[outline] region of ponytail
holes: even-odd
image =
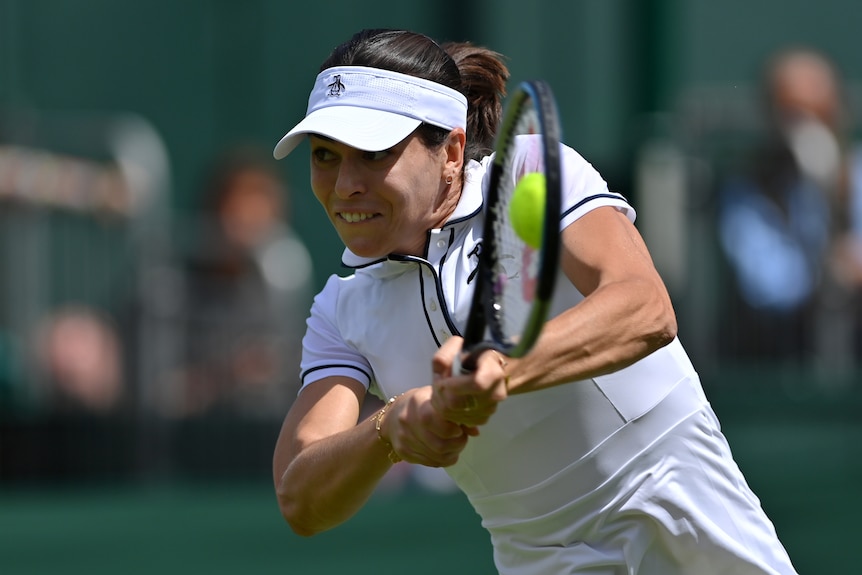
[[[475,46],[467,42],[449,42],[441,46],[447,52],[457,65],[460,72],[461,82],[460,91],[467,97],[468,103],[467,134],[467,148],[464,155],[468,159],[480,159],[493,151],[495,137],[502,118],[503,105],[509,73],[501,55],[486,48]]]

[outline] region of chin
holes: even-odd
[[[390,252],[378,246],[373,246],[365,244],[359,244],[354,242],[352,243],[345,243],[346,247],[354,254],[360,257],[367,258],[382,258],[388,256]]]

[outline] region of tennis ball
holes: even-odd
[[[535,249],[541,247],[544,222],[545,203],[546,193],[546,181],[543,173],[533,172],[526,174],[520,179],[515,188],[509,206],[509,215],[513,230],[526,244]]]

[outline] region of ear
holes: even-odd
[[[444,178],[451,177],[456,180],[459,180],[464,164],[464,156],[466,145],[466,135],[464,129],[460,128],[455,128],[450,132],[447,140],[443,147],[443,152],[445,155],[445,162],[443,174]]]

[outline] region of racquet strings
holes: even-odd
[[[537,250],[530,247],[514,232],[510,216],[510,203],[517,183],[524,174],[531,172],[545,172],[543,147],[540,118],[534,101],[526,96],[509,133],[504,136],[505,148],[497,152],[503,154],[502,168],[493,220],[494,241],[489,245],[492,250],[488,296],[490,301],[487,310],[489,327],[495,340],[507,346],[516,346],[527,328],[536,296],[536,290],[541,259],[541,247]]]

